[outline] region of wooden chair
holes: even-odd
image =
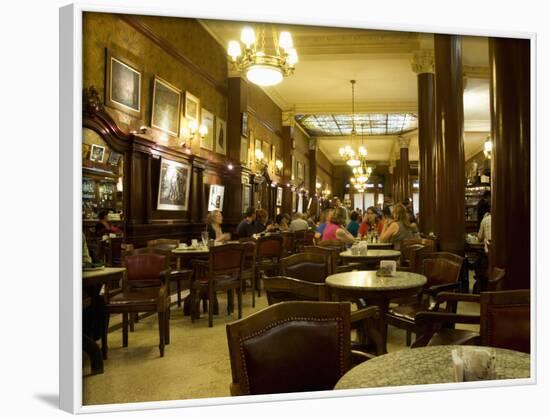
[[[227,292],[228,298],[228,305],[227,310],[230,315],[233,311],[233,293],[236,289],[238,300],[238,317],[242,317],[242,273],[244,261],[245,245],[240,243],[234,243],[217,246],[213,246],[209,248],[209,257],[208,261],[198,260],[193,260],[194,272],[191,284],[191,315],[192,321],[199,316],[198,299],[197,295],[205,295],[208,300],[208,323],[209,327],[213,326],[214,303],[215,303],[216,292],[223,291]]]
[[[309,230],[303,230],[297,231],[295,232],[296,236],[296,240],[295,251],[296,253],[304,251],[304,247],[309,245],[313,245],[314,243],[314,239],[315,231],[311,230],[307,229]]]
[[[283,238],[283,252],[282,256],[285,257],[293,254],[296,253],[296,232],[285,231],[281,233],[281,234]]]
[[[340,255],[341,252],[346,250],[346,245],[344,242],[336,240],[326,240],[318,243],[318,247],[326,249],[333,251],[333,273],[349,272],[355,270],[361,269],[361,264],[352,262],[344,263]],[[309,252],[313,250],[308,248]]]
[[[169,323],[170,313],[169,288],[169,258],[163,253],[148,252],[128,255],[123,260],[126,269],[126,273],[122,281],[122,291],[115,295],[105,292],[105,305],[106,317],[105,324],[107,329],[110,314],[122,313],[123,317],[122,327],[123,331],[123,348],[128,346],[128,315],[143,312],[156,312],[158,316],[159,334],[159,344],[160,356],[163,357],[165,345],[170,343]],[[107,349],[107,339],[105,335],[105,356]]]
[[[313,282],[324,283],[326,278],[331,272],[331,267],[325,255],[309,253],[299,253],[281,259],[280,264],[280,274],[289,277],[297,278],[303,280]]]
[[[418,250],[419,246],[417,245],[421,245],[425,248],[424,251],[426,253],[431,252],[435,252],[436,248],[435,241],[431,239],[421,238],[415,238],[411,239],[404,239],[401,243],[401,251],[400,266],[404,268],[411,268],[411,259],[413,250]],[[414,269],[409,269],[412,271]]]
[[[411,342],[411,333],[417,334],[422,331],[417,326],[415,322],[415,316],[420,312],[432,310],[432,301],[439,292],[459,289],[461,273],[464,261],[464,258],[454,254],[445,252],[435,252],[426,254],[422,259],[422,274],[427,277],[427,282],[420,293],[413,302],[403,304],[390,308],[386,316],[387,324],[406,330],[406,343],[408,347]]]
[[[441,292],[436,297],[436,302],[434,306],[430,311],[420,312],[415,316],[415,322],[420,331],[417,338],[411,347],[417,347],[441,345],[445,345],[480,344],[480,333],[475,331],[455,328],[455,324],[470,324],[479,325],[483,319],[478,314],[462,314],[456,313],[457,305],[462,302],[468,302],[480,304],[480,294],[469,294],[453,292]],[[505,276],[505,269],[494,268],[489,279],[489,286],[491,291],[497,291],[501,284]],[[441,310],[442,303],[446,305],[445,309]]]
[[[154,248],[160,250],[166,251],[169,256],[171,269],[170,278],[170,282],[176,282],[177,306],[181,308],[181,293],[182,289],[189,289],[192,273],[192,269],[185,269],[181,268],[180,259],[173,256],[171,251],[179,246],[180,241],[175,239],[155,239],[147,242],[147,247]],[[181,285],[183,281],[184,286]]]
[[[335,249],[318,246],[304,246],[304,252],[311,254],[320,255],[324,257],[326,262],[329,269],[329,275],[334,273],[338,265],[339,259],[339,249]]]
[[[256,278],[256,273],[255,258],[256,246],[255,239],[248,240],[246,237],[247,240],[239,240],[240,242],[242,241],[245,248],[243,269],[241,277],[242,279],[242,290],[244,294],[246,291],[246,286],[248,281],[250,281],[250,286],[252,290],[252,307],[255,307],[255,299],[254,282]]]
[[[271,234],[273,235],[261,236],[256,240],[255,265],[255,274],[256,274],[252,290],[257,291],[257,295],[261,297],[261,286],[260,275],[263,271],[267,275],[275,275],[279,273],[280,262],[283,251],[283,238],[281,234]]]
[[[332,390],[337,382],[351,368],[350,329],[350,303],[314,302],[287,302],[275,304],[245,318],[227,325],[227,336],[232,374],[231,395],[245,395]],[[358,353],[353,354],[367,360],[365,355]]]

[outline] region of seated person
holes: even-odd
[[[480,226],[478,234],[478,238],[479,242],[484,243],[484,248],[486,253],[488,253],[488,245],[491,239],[491,211],[490,213],[491,208],[490,203],[486,207],[486,211],[482,220]]]
[[[295,232],[296,231],[307,230],[309,227],[308,221],[304,220],[302,213],[296,212],[298,213],[295,213],[294,221],[293,219],[289,226],[289,231]]]
[[[256,219],[253,224],[255,232],[256,233],[271,232],[277,230],[277,228],[275,225],[269,224],[268,213],[265,209],[258,209],[256,212]]]
[[[108,211],[104,210],[97,215],[99,219],[95,226],[95,231],[96,235],[100,237],[104,235],[109,235],[107,234],[113,233],[117,234],[122,233],[121,229],[117,228],[118,227],[113,226],[107,221]]]
[[[288,214],[284,213],[282,214],[278,214],[275,219],[276,225],[279,231],[288,231],[289,229],[290,216]]]
[[[207,230],[209,237],[209,239],[213,239],[217,242],[223,242],[231,240],[231,235],[228,233],[223,233],[221,227],[223,221],[223,217],[221,211],[217,210],[213,210],[208,214],[207,221]]]
[[[331,217],[329,222],[326,226],[323,233],[322,240],[338,240],[346,243],[347,244],[354,244],[355,239],[344,227],[346,220],[346,211],[344,207],[337,207],[334,211]]]
[[[384,223],[380,217],[375,207],[371,207],[367,208],[365,215],[363,217],[363,221],[359,227],[358,236],[360,238],[366,238],[371,231],[377,232],[378,236],[382,234]],[[391,218],[391,212],[390,215]]]
[[[330,208],[326,208],[321,212],[319,224],[316,230],[315,235],[315,239],[321,239],[326,226],[330,221],[330,219],[333,213],[333,209]]]
[[[359,214],[357,211],[353,211],[350,215],[350,221],[347,226],[346,229],[353,237],[357,237],[359,228],[358,218],[359,220]]]
[[[254,228],[253,223],[256,217],[256,212],[253,207],[249,207],[245,213],[245,217],[239,224],[236,232],[239,238],[245,238],[252,237],[255,232]]]
[[[400,244],[402,240],[414,238],[414,229],[409,220],[409,214],[406,209],[402,204],[395,204],[393,207],[392,218],[386,218],[384,228],[381,236],[380,237],[380,242],[391,242],[396,250],[400,250]]]

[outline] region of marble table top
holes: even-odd
[[[368,249],[366,254],[353,255],[351,250],[347,250],[340,253],[340,257],[345,258],[356,260],[367,259],[367,260],[372,259],[395,259],[400,258],[401,252],[396,250],[382,249]]]
[[[325,281],[328,286],[336,288],[352,290],[386,291],[389,290],[401,290],[420,287],[426,284],[427,279],[424,275],[402,271],[397,271],[395,276],[389,277],[381,277],[376,275],[376,271],[350,271],[331,275],[327,277]]]
[[[202,254],[209,253],[209,251],[208,247],[204,247],[194,248],[189,247],[185,248],[176,248],[172,250],[172,253],[176,254],[189,253],[189,254],[198,253]]]
[[[405,349],[376,357],[353,368],[342,377],[336,385],[334,389],[342,389],[363,388],[428,384],[449,383],[455,383],[451,353],[452,349],[465,349],[480,348],[476,346],[448,346],[440,346],[424,347],[412,349]],[[495,350],[496,356],[496,380],[530,378],[530,354],[504,349],[490,348]]]
[[[110,276],[117,275],[126,271],[126,268],[120,267],[105,267],[105,268],[88,271],[83,271],[82,276],[84,280],[91,280]]]
[[[367,245],[370,248],[392,248],[393,246],[394,245],[390,242],[368,242]],[[360,242],[364,242],[366,241],[358,240],[356,241]]]

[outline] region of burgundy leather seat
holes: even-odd
[[[281,259],[280,267],[281,275],[307,281],[313,282],[324,283],[327,276],[330,275],[330,268],[325,256],[319,254],[305,253],[300,253]]]

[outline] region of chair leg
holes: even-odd
[[[135,313],[130,313],[129,316],[129,322],[130,332],[134,332],[134,323],[138,321],[138,315]]]
[[[238,318],[241,319],[242,317],[242,285],[241,287],[237,289],[237,294],[238,312]]]
[[[190,306],[190,314],[192,323],[193,323],[196,317],[197,313],[197,309],[196,290],[192,288],[191,287],[189,300]]]
[[[256,275],[252,276],[251,281],[252,303],[252,307],[255,308],[255,276]]]
[[[166,309],[165,322],[165,343],[166,345],[170,344],[170,308],[168,307],[167,311]]]
[[[177,306],[180,307],[181,307],[181,281],[178,279],[176,282],[177,300]]]
[[[202,302],[203,313],[206,313],[207,311],[207,300],[208,299],[204,298],[203,297]],[[211,301],[209,300],[208,300],[209,302]]]
[[[123,347],[127,347],[128,345],[128,317],[129,313],[125,312],[123,314],[123,321],[122,325],[123,329]]]
[[[406,346],[410,346],[411,344],[411,333],[408,329],[406,332]]]
[[[209,327],[213,327],[213,321],[214,305],[214,301],[215,293],[213,289],[209,289],[208,299],[208,323]]]
[[[234,309],[234,291],[233,289],[229,289],[228,291],[227,289],[227,314],[229,315],[233,313]]]
[[[101,346],[102,356],[105,361],[107,358],[107,353],[108,349],[107,338],[109,322],[110,317],[109,313],[106,313],[104,317],[104,324],[101,337]]]
[[[163,312],[158,312],[158,316],[159,338],[159,344],[160,356],[162,357],[164,356],[165,338],[165,329],[166,325],[165,320],[165,313]]]

